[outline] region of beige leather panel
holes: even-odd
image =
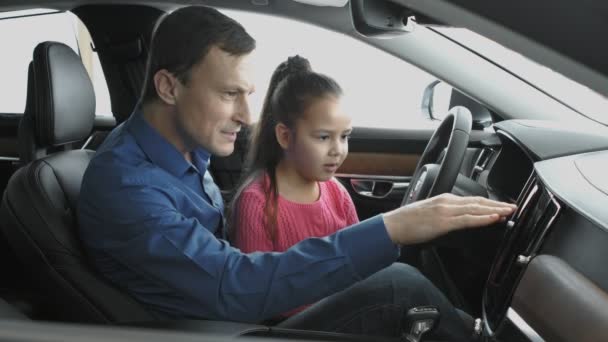
[[[546,255],[541,255],[532,259],[526,270],[516,291],[513,299],[512,308],[546,341],[565,341],[588,342],[608,341],[608,293],[594,284],[590,280],[557,257]]]
[[[371,153],[352,152],[348,156],[337,172],[347,174],[381,175],[392,176],[412,176],[415,170],[420,155],[410,154]]]

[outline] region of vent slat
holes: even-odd
[[[474,180],[478,180],[480,175],[486,168],[488,164],[495,152],[492,148],[484,148],[480,153],[477,159],[471,172],[470,178]]]

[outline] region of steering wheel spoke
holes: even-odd
[[[457,179],[468,146],[470,133],[472,125],[472,117],[470,112],[466,107],[458,106],[451,109],[446,117],[434,132],[423,153],[417,166],[409,188],[402,202],[403,205],[451,191]],[[435,164],[444,149],[446,149],[445,155],[439,164]]]

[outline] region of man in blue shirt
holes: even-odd
[[[93,158],[84,176],[78,211],[82,239],[98,270],[145,305],[160,318],[197,318],[251,322],[261,322],[294,308],[326,298],[312,308],[289,319],[283,326],[308,329],[365,333],[400,334],[402,313],[412,306],[430,304],[439,306],[442,314],[439,331],[459,337],[467,336],[452,307],[442,294],[414,269],[405,265],[391,266],[398,256],[400,245],[425,241],[452,230],[470,226],[486,226],[513,212],[512,206],[480,198],[461,198],[449,195],[427,200],[374,217],[326,238],[308,239],[283,253],[260,253],[244,254],[224,240],[224,208],[220,192],[207,170],[210,155],[226,156],[232,153],[238,131],[251,121],[247,98],[254,90],[251,82],[249,57],[256,43],[237,22],[208,7],[186,7],[178,10],[160,20],[152,42],[141,103],[130,118],[112,132]],[[373,316],[378,323],[362,329],[360,321],[372,322]]]

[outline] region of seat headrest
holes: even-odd
[[[95,96],[92,83],[79,57],[71,48],[64,44],[56,42],[42,42],[36,46],[33,56],[34,87],[28,88],[28,98],[31,98],[29,91],[33,91],[33,116],[35,137],[38,143],[43,146],[57,146],[85,139],[89,136],[94,124],[95,112]]]

